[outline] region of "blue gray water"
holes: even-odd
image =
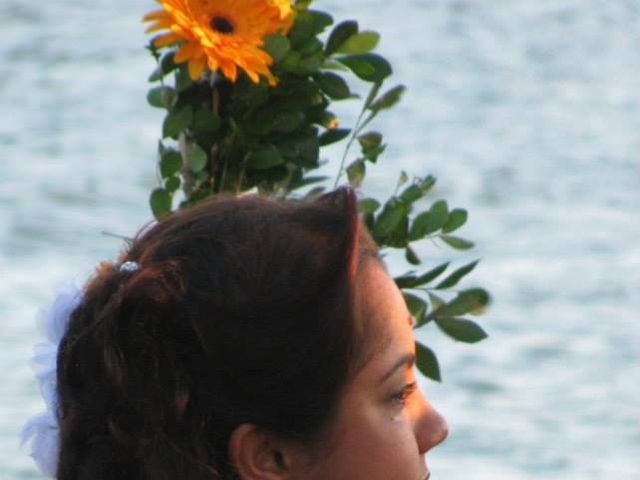
[[[443,363],[444,384],[424,383],[428,396],[447,418],[453,430],[448,441],[428,456],[435,480],[640,479],[640,89],[640,4],[635,0],[354,0],[347,2],[317,0],[317,7],[330,9],[340,19],[357,17],[361,24],[382,32],[381,51],[395,63],[396,79],[410,87],[402,104],[378,123],[391,144],[379,167],[370,171],[369,186],[382,195],[393,191],[392,178],[403,168],[414,174],[434,173],[440,180],[434,198],[445,196],[453,205],[469,207],[471,218],[463,233],[477,241],[478,249],[462,256],[426,243],[419,251],[432,262],[453,256],[458,263],[480,256],[484,259],[467,285],[482,284],[494,292],[494,305],[480,320],[492,337],[477,346],[458,345],[429,328],[418,334],[436,350]],[[84,279],[100,259],[113,258],[122,244],[101,232],[130,235],[149,218],[146,195],[155,184],[154,153],[162,116],[145,104],[146,76],[154,65],[142,47],[146,41],[138,18],[155,4],[140,0],[30,2],[3,0],[0,4],[0,253],[0,364],[2,368],[0,411],[0,479],[39,479],[31,462],[18,447],[18,430],[26,417],[42,408],[28,364],[32,343],[38,339],[33,318],[53,297],[53,287],[63,281]],[[345,125],[354,114],[344,105]]]

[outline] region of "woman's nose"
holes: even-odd
[[[449,429],[445,420],[429,403],[425,401],[424,411],[416,426],[416,436],[418,443],[420,453],[423,454],[444,441],[448,435]]]

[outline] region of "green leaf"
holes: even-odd
[[[382,110],[388,109],[392,107],[398,103],[406,89],[405,85],[399,85],[394,87],[385,93],[380,97],[373,102],[368,108],[374,112],[378,112]]]
[[[182,131],[189,127],[193,119],[193,110],[190,105],[186,105],[181,108],[182,109],[170,111],[165,118],[163,125],[163,138],[170,137],[176,139]]]
[[[455,209],[450,212],[448,220],[442,228],[442,233],[449,233],[459,228],[466,223],[468,216],[467,211],[463,209]]]
[[[270,89],[271,96],[268,108],[278,111],[303,111],[310,107],[318,106],[327,107],[326,103],[321,94],[321,90],[319,85],[308,78],[299,78],[288,76],[284,76],[280,84],[274,88]],[[246,106],[251,107],[251,105]]]
[[[165,182],[165,188],[167,191],[172,193],[176,191],[180,186],[181,182],[180,178],[176,176],[172,176],[172,177],[167,178]]]
[[[268,53],[275,62],[281,61],[287,54],[290,50],[291,46],[288,38],[284,36],[275,34],[273,35],[269,35],[264,38],[264,44],[262,48]]]
[[[431,205],[430,212],[432,216],[433,226],[437,226],[436,230],[440,229],[446,222],[448,218],[448,206],[446,200],[440,200]]]
[[[160,170],[162,178],[167,178],[171,177],[176,174],[181,170],[182,166],[182,158],[179,152],[173,149],[165,151],[162,156],[160,162]]]
[[[278,149],[285,158],[295,164],[307,168],[314,168],[318,166],[319,146],[319,139],[316,132],[313,131],[308,134],[300,135],[292,135],[288,136],[281,142],[277,144]]]
[[[345,66],[339,62],[334,59],[325,59],[324,63],[322,65],[322,70],[328,70],[340,72],[350,72],[350,70]]]
[[[388,61],[379,55],[371,53],[356,55],[351,55],[337,58],[337,60],[346,66],[357,76],[363,80],[370,82],[380,82],[392,74],[392,68]]]
[[[316,198],[323,194],[326,189],[326,187],[322,186],[317,186],[308,191],[304,197],[307,200],[311,200]]]
[[[186,147],[186,157],[187,163],[191,171],[195,173],[200,172],[204,169],[207,163],[208,159],[208,155],[198,144],[194,143],[189,143]]]
[[[290,51],[281,62],[281,68],[287,72],[296,73],[299,69],[299,64],[302,58],[299,52],[295,51]]]
[[[153,70],[153,71],[148,78],[149,83],[150,82],[154,82],[158,81],[165,76],[164,75],[164,74],[159,66]]]
[[[480,288],[475,288],[462,291],[453,299],[433,312],[430,316],[436,319],[444,317],[453,317],[461,315],[483,311],[489,303],[490,299],[488,292]]]
[[[380,89],[382,85],[383,81],[382,80],[380,81],[374,82],[365,100],[364,107],[366,109],[369,107],[374,100]]]
[[[264,170],[269,169],[284,163],[284,160],[276,147],[272,146],[268,146],[257,150],[252,150],[248,155],[246,164],[248,168],[256,170]]]
[[[406,292],[402,292],[405,302],[409,311],[415,320],[417,325],[423,323],[423,319],[425,315],[427,309],[427,305],[425,301],[419,297],[410,293]]]
[[[408,228],[409,220],[407,214],[408,212],[405,208],[405,212],[400,221],[394,230],[386,237],[382,241],[384,245],[389,246],[393,248],[406,248],[408,245]]]
[[[293,181],[288,188],[291,190],[297,189],[305,186],[324,181],[328,180],[330,178],[327,176],[305,176]],[[302,175],[302,173],[299,174]]]
[[[374,213],[380,208],[381,204],[376,199],[370,198],[366,198],[359,201],[360,212],[367,213]]]
[[[294,23],[288,35],[291,42],[292,48],[297,49],[310,39],[323,31],[325,28],[333,23],[333,19],[328,13],[312,10],[308,10],[297,13]]]
[[[378,157],[385,149],[387,145],[382,145],[382,135],[378,132],[372,131],[358,136],[357,138],[361,146],[361,150],[364,157],[371,162],[375,163]]]
[[[407,246],[405,250],[405,257],[408,262],[413,265],[418,265],[422,262],[421,261],[417,254],[413,249],[411,246]]]
[[[162,188],[157,188],[152,191],[150,199],[150,204],[153,214],[157,220],[171,212],[171,208],[172,200],[171,194]]]
[[[367,160],[373,163],[375,163],[380,155],[385,151],[387,145],[383,145],[375,149],[369,150],[364,154],[364,155]]]
[[[317,35],[321,33],[329,26],[333,24],[333,17],[329,14],[325,12],[316,10],[307,10],[308,13],[312,15],[314,24],[314,35]]]
[[[364,134],[358,135],[357,139],[361,146],[363,153],[372,149],[378,148],[382,142],[382,135],[378,132],[372,131]]]
[[[165,74],[169,73],[174,70],[180,65],[175,62],[175,57],[176,51],[171,51],[162,56],[160,63],[162,69]]]
[[[299,12],[303,11],[308,9],[313,0],[295,0],[294,5],[295,10]]]
[[[470,249],[474,247],[474,243],[465,239],[459,237],[448,235],[440,235],[440,239],[447,244],[453,248],[459,250],[466,250]]]
[[[356,58],[340,58],[339,61],[353,72],[357,76],[362,79],[366,79],[367,80],[373,76],[376,72],[375,67],[370,63],[364,60]]]
[[[432,350],[418,342],[415,343],[416,349],[416,365],[418,369],[422,374],[431,379],[438,382],[441,382],[441,376],[439,364],[436,356]]]
[[[151,82],[159,81],[162,78],[167,74],[174,70],[178,67],[174,60],[175,55],[176,51],[170,51],[161,58],[160,63],[156,69],[151,75],[148,80]]]
[[[402,192],[400,196],[400,200],[404,202],[405,204],[410,205],[419,199],[423,197],[423,193],[421,188],[418,185],[414,184],[408,187]]]
[[[283,112],[276,115],[274,119],[272,127],[272,131],[282,133],[290,133],[294,131],[303,123],[305,119],[305,114],[299,111],[294,112]]]
[[[351,129],[335,129],[327,130],[320,135],[318,139],[320,146],[325,146],[340,141],[345,138],[351,133]]]
[[[419,240],[430,234],[435,232],[441,228],[446,222],[448,218],[448,206],[446,200],[439,200],[432,205],[429,211],[423,212],[416,216],[412,223],[409,237],[411,241]]]
[[[334,112],[329,111],[325,110],[320,113],[318,120],[317,118],[317,123],[318,123],[327,129],[335,129],[339,122],[337,117]]]
[[[303,57],[310,56],[320,53],[320,57],[324,60],[324,54],[322,53],[324,45],[318,38],[314,37],[308,40],[303,44],[298,47],[298,51],[300,52]]]
[[[256,183],[265,187],[267,191],[272,190],[274,185],[287,179],[289,175],[289,171],[285,165],[279,165],[268,169],[258,170],[251,170],[248,175],[257,180]]]
[[[403,217],[407,214],[405,206],[395,198],[391,198],[385,205],[383,210],[376,219],[373,235],[378,239],[384,238],[391,234],[395,230],[402,220]]]
[[[312,74],[318,71],[321,67],[324,61],[323,53],[312,55],[307,57],[303,57],[298,63],[297,68],[297,73],[304,75]]]
[[[188,72],[187,64],[183,63],[176,69],[175,76],[175,86],[176,90],[180,92],[185,90],[192,86],[194,82],[191,78]]]
[[[194,131],[201,132],[206,132],[210,133],[214,132],[218,130],[221,124],[221,118],[209,110],[205,109],[201,109],[196,111],[194,116],[193,123],[193,127]]]
[[[403,170],[400,175],[397,185],[398,188],[406,183],[409,179],[409,178],[406,172]]]
[[[269,98],[269,94],[272,89],[264,81],[256,85],[245,76],[240,76],[235,86],[235,93],[233,101],[239,106],[249,109],[257,108],[263,106]]]
[[[415,282],[417,277],[412,273],[408,273],[401,276],[394,278],[394,281],[399,289],[409,288],[413,288],[415,286]]]
[[[424,178],[415,178],[412,184],[405,189],[400,196],[401,201],[402,201],[409,206],[421,198],[425,196],[435,183],[435,178],[430,175]],[[408,181],[408,176],[403,171],[404,175],[402,181],[398,183],[398,188]]]
[[[435,318],[436,323],[441,330],[455,340],[467,343],[475,343],[487,338],[487,335],[483,329],[473,321],[461,318],[454,318],[444,317],[444,318]]]
[[[479,262],[479,260],[476,260],[459,268],[453,272],[435,287],[437,289],[444,289],[449,288],[456,285],[462,278],[473,270]]]
[[[165,146],[162,141],[163,140],[159,140],[158,143],[158,152],[160,156],[164,155],[170,149]]]
[[[351,20],[347,20],[335,26],[328,38],[325,49],[325,54],[330,55],[338,50],[339,47],[349,38],[358,32],[358,22]]]
[[[152,88],[148,91],[147,98],[148,103],[152,106],[158,108],[162,108],[166,109],[170,108],[172,104],[175,97],[175,91],[173,88],[165,86],[160,86]]]
[[[361,159],[355,161],[348,166],[346,170],[349,182],[353,188],[359,188],[364,178],[366,173],[366,169],[364,161]]]
[[[431,176],[433,175],[429,175],[426,177],[421,179],[417,179],[416,183],[421,189],[423,193],[424,194],[425,194],[435,185],[436,181],[435,177]]]
[[[306,11],[297,14],[293,25],[289,32],[288,36],[291,42],[292,48],[296,48],[310,38],[314,36],[314,21],[313,16]]]
[[[444,300],[442,298],[431,292],[427,292],[432,306],[432,310],[438,309],[440,307],[445,304]]]
[[[416,285],[423,285],[429,283],[443,273],[449,266],[450,262],[446,262],[439,265],[427,272],[419,276],[416,281]]]
[[[272,130],[276,119],[274,110],[267,105],[262,108],[251,110],[249,115],[243,119],[243,126],[245,131],[252,135],[259,136],[264,136]]]
[[[376,216],[372,213],[364,213],[363,216],[363,223],[364,223],[366,227],[368,232],[372,232],[374,227],[375,217]]]
[[[363,31],[365,32],[356,33],[347,38],[340,46],[337,50],[337,53],[348,54],[364,54],[370,52],[377,46],[380,37],[378,33],[373,31]]]
[[[314,75],[315,80],[323,91],[330,97],[338,100],[348,98],[351,94],[348,84],[340,75],[330,72],[320,72]]]

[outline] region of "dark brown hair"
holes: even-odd
[[[329,426],[341,391],[364,353],[354,314],[354,285],[361,258],[377,254],[358,217],[355,193],[343,188],[314,202],[277,202],[256,196],[215,199],[175,214],[141,232],[121,260],[138,262],[139,268],[132,272],[115,265],[103,268],[88,285],[81,305],[74,312],[58,355],[58,389],[61,444],[57,480],[212,480],[237,478],[227,456],[229,437],[238,424],[249,422],[291,439],[310,442]]]

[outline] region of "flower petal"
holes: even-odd
[[[225,77],[232,82],[235,82],[237,78],[237,68],[236,64],[231,61],[226,61],[223,63],[221,63],[220,67]]]
[[[292,0],[157,0],[163,9],[148,13],[145,17],[145,21],[155,21],[147,30],[152,31],[164,29],[171,30],[153,40],[154,45],[159,48],[182,42],[175,58],[177,63],[188,62],[188,67],[191,78],[199,78],[206,67],[213,71],[218,71],[230,81],[235,82],[241,70],[252,82],[259,83],[263,76],[272,86],[277,81],[270,71],[273,60],[262,48],[265,36],[278,32],[285,32],[290,29],[295,12],[292,6]],[[221,16],[228,20],[233,29],[227,32],[220,32],[211,27],[210,21],[213,16]]]
[[[164,10],[155,10],[148,13],[143,17],[142,21],[144,22],[161,20],[166,18],[170,18],[166,11]]]
[[[169,28],[172,24],[171,20],[167,19],[163,19],[152,24],[145,30],[145,33],[151,33],[160,30]]]
[[[174,59],[175,63],[182,63],[190,59],[202,55],[202,47],[198,44],[191,42],[184,45],[179,49],[175,55]]]
[[[219,63],[216,57],[212,55],[208,55],[210,56],[207,56],[207,62],[210,70],[213,71],[217,71],[219,67]]]
[[[166,33],[168,34],[160,35],[153,40],[153,43],[156,48],[161,48],[183,40],[184,39],[180,36],[173,33]]]
[[[200,56],[202,57],[193,58],[189,61],[188,66],[188,70],[190,78],[194,81],[197,81],[201,76],[203,72],[206,65],[206,56]]]

